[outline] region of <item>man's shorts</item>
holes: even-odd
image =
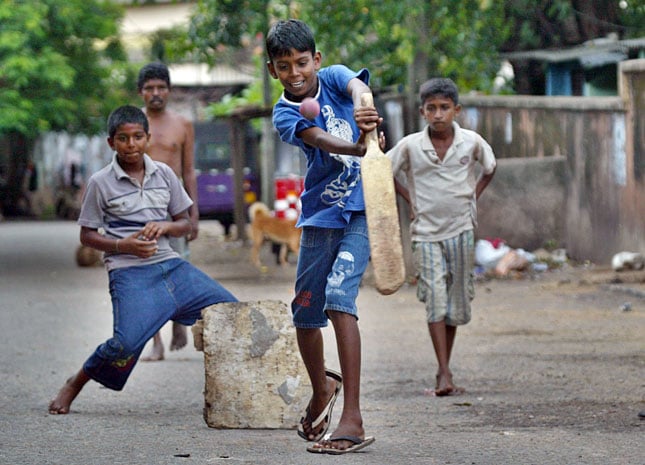
[[[179,256],[185,260],[189,261],[190,257],[190,251],[187,238],[185,236],[179,237],[169,236],[169,243],[172,250],[179,254]]]
[[[365,214],[361,212],[354,212],[348,225],[343,229],[304,227],[301,239],[295,289],[296,295],[292,303],[293,323],[298,328],[318,328],[327,326],[328,318],[326,311],[332,310],[347,313],[357,317],[356,300],[361,280],[369,261],[370,251]]]
[[[471,229],[449,239],[437,242],[416,242],[412,244],[415,263],[419,276],[417,291],[417,298],[425,303],[428,323],[444,321],[447,325],[454,326],[466,324],[471,320],[471,302],[474,297],[473,271],[474,265],[474,233]]]

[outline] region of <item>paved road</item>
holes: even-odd
[[[190,348],[168,354],[166,362],[139,364],[124,391],[115,393],[90,382],[67,416],[48,416],[47,403],[67,377],[75,371],[95,346],[111,334],[111,315],[106,274],[102,268],[77,268],[73,259],[79,231],[73,222],[0,222],[0,315],[2,322],[0,409],[0,463],[5,464],[289,464],[484,464],[645,464],[644,425],[637,414],[645,408],[645,305],[641,294],[622,292],[602,283],[572,275],[542,275],[534,279],[478,282],[474,320],[459,332],[453,369],[457,381],[468,389],[460,397],[436,398],[423,394],[432,383],[435,364],[420,305],[416,301],[414,287],[406,287],[392,296],[381,297],[366,283],[359,298],[364,351],[362,399],[366,431],[378,440],[363,452],[337,458],[309,454],[293,430],[216,430],[207,427],[202,417],[204,373],[201,354]],[[290,299],[294,267],[277,270],[264,254],[271,272],[259,275],[248,263],[248,250],[235,243],[223,242],[216,226],[204,222],[202,237],[193,248],[194,261],[244,300]],[[337,364],[333,348],[333,334],[326,332],[329,365]],[[337,420],[342,401],[334,415]]]

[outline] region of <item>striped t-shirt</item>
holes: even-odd
[[[166,221],[169,213],[172,217],[186,210],[192,205],[192,201],[185,191],[179,179],[168,165],[152,160],[148,155],[144,155],[145,173],[143,185],[139,185],[138,181],[128,176],[118,163],[115,155],[111,163],[92,175],[88,181],[78,221],[78,225],[93,229],[104,229],[106,237],[121,239],[130,235],[144,227],[146,223],[153,221]],[[112,269],[156,263],[179,256],[170,247],[168,237],[163,236],[158,239],[158,251],[154,256],[145,259],[129,254],[110,252],[104,253],[104,262],[108,271]]]

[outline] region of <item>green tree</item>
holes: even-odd
[[[211,65],[218,63],[239,63],[240,52],[246,53],[268,28],[269,18],[275,5],[280,9],[281,3],[268,0],[199,0],[196,10],[191,19],[188,35],[197,53],[198,59]]]
[[[504,21],[502,4],[488,0],[434,0],[423,2],[416,0],[349,0],[340,4],[326,0],[310,0],[303,2],[248,0],[243,2],[227,0],[200,0],[197,12],[192,19],[189,34],[201,57],[211,63],[240,60],[234,53],[242,47],[264,37],[270,21],[277,19],[298,18],[307,22],[315,33],[317,45],[322,52],[325,63],[343,63],[353,68],[368,67],[372,74],[372,85],[377,88],[412,85],[415,92],[419,83],[431,74],[453,77],[464,91],[476,90],[489,91],[498,68],[497,49],[510,32]]]
[[[307,22],[315,34],[317,46],[323,55],[323,64],[343,63],[354,69],[366,67],[371,71],[371,85],[376,90],[391,88],[406,91],[409,109],[416,107],[418,86],[432,75],[452,77],[464,93],[473,90],[487,92],[492,89],[493,80],[499,68],[498,49],[511,31],[505,22],[503,3],[486,0],[432,0],[421,2],[417,0],[347,0],[341,4],[327,0],[290,1],[260,0],[233,1],[229,0],[200,0],[198,11],[191,21],[190,35],[198,53],[212,64],[225,61],[241,61],[234,51],[255,42],[263,48],[263,39],[270,22],[277,19],[299,18]],[[265,71],[263,76],[264,106],[272,104],[270,81]],[[407,111],[406,127],[415,131],[418,118]]]
[[[45,130],[63,130],[71,132],[96,133],[104,128],[105,117],[116,104],[124,101],[125,89],[132,88],[126,81],[134,79],[133,73],[126,63],[126,56],[117,39],[119,21],[123,14],[122,7],[106,0],[0,0],[0,137],[4,139],[8,154],[7,184],[2,195],[5,212],[11,214],[15,212],[26,164],[36,137]]]
[[[503,4],[489,0],[432,0],[421,2],[417,0],[380,1],[352,0],[344,3],[342,9],[327,0],[311,0],[303,4],[303,18],[309,22],[316,35],[317,43],[322,52],[326,63],[337,62],[344,63],[353,68],[368,67],[372,74],[371,86],[376,89],[392,87],[406,91],[408,109],[417,108],[419,85],[432,76],[451,77],[457,84],[462,92],[475,91],[488,92],[492,90],[493,81],[500,65],[497,50],[511,31],[504,21]],[[414,111],[407,113],[406,126],[409,130],[416,130],[418,119]]]
[[[263,38],[269,27],[270,18],[288,15],[289,2],[265,0],[199,0],[195,14],[191,18],[188,34],[199,59],[213,66],[218,63],[227,63],[238,67],[240,63],[254,63],[258,74],[261,78],[261,92],[257,92],[257,85],[252,86],[252,91],[241,97],[245,102],[267,107],[273,103],[272,95],[274,92],[271,81],[264,63]],[[212,110],[215,115],[222,115],[222,105]],[[259,95],[261,100],[255,101]]]
[[[618,2],[619,6],[618,16],[622,27],[622,34],[625,39],[637,38],[645,36],[645,3],[641,0],[623,0]]]
[[[405,85],[416,91],[420,82],[432,75],[439,75],[453,78],[463,91],[475,90],[489,91],[498,68],[497,49],[507,36],[509,31],[503,20],[503,6],[499,2],[476,0],[465,0],[458,2],[450,0],[433,0],[422,2],[415,0],[381,1],[353,0],[345,3],[342,8],[326,0],[311,0],[303,4],[303,17],[308,18],[324,56],[326,62],[343,62],[354,68],[367,67],[372,71],[374,86],[381,87]]]

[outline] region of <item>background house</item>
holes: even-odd
[[[252,63],[240,63],[234,68],[227,65],[219,65],[211,68],[205,63],[185,63],[169,65],[173,94],[170,104],[173,109],[195,122],[207,119],[204,109],[208,104],[219,101],[224,95],[237,92],[250,84],[254,79]],[[122,42],[132,63],[149,63],[155,34],[160,31],[186,26],[196,5],[195,1],[169,2],[158,1],[153,4],[134,4],[130,1],[123,1],[127,4],[121,27]]]
[[[614,34],[605,38],[594,39],[579,46],[554,50],[546,49],[507,53],[502,56],[512,62],[523,61],[534,61],[545,65],[545,96],[618,96],[618,63],[631,59],[640,58],[645,58],[645,37],[626,40],[618,40]]]

